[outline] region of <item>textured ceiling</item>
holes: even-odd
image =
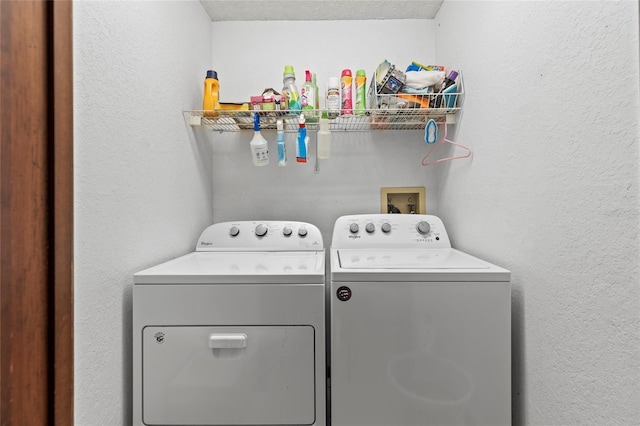
[[[444,0],[345,0],[337,1],[315,0],[200,0],[212,21],[265,21],[288,20],[361,20],[384,19],[430,19],[434,18]]]

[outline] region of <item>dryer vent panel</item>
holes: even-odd
[[[425,187],[383,187],[381,190],[381,213],[417,214],[426,214],[425,201]]]

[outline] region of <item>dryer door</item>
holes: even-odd
[[[143,334],[143,419],[146,425],[310,425],[315,421],[314,401],[315,393],[314,329],[310,326],[246,326],[240,327],[165,326],[161,327],[144,327]]]

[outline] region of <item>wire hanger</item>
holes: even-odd
[[[434,119],[430,119],[425,126],[425,142],[429,144],[434,144],[429,152],[423,157],[421,162],[422,166],[427,166],[438,163],[448,161],[470,157],[472,153],[471,149],[448,139],[447,138],[447,122],[444,123],[444,135],[440,141],[436,142],[437,138],[437,131],[438,127]],[[440,159],[427,162],[426,161],[443,142],[446,142],[459,147],[466,151],[465,155],[451,156]]]

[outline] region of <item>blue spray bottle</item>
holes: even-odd
[[[278,163],[279,166],[286,166],[287,162],[286,154],[286,150],[285,137],[283,129],[283,119],[278,119],[276,123],[277,129],[277,141]]]
[[[304,114],[300,114],[299,119],[299,125],[298,136],[296,146],[296,161],[302,163],[306,163],[308,159],[308,147],[309,139],[307,135],[305,120]]]

